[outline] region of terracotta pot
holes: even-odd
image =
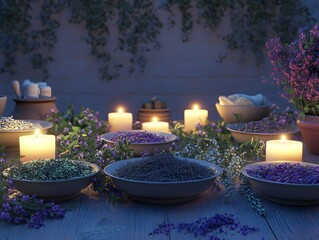
[[[28,99],[12,99],[14,100],[16,104],[14,109],[12,113],[12,116],[16,119],[24,119],[41,120],[45,119],[45,115],[49,113],[52,108],[55,112],[59,112],[55,104],[55,102],[57,98],[56,97],[52,97],[50,98]]]
[[[305,143],[307,146],[311,154],[318,155],[319,155],[319,116],[316,116],[306,115],[304,119],[298,117],[297,124],[300,129],[303,138]]]

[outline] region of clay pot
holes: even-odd
[[[319,116],[316,116],[306,115],[304,119],[303,119],[299,117],[297,121],[297,124],[300,130],[305,143],[309,150],[311,154],[318,155],[319,155]]]
[[[49,113],[53,108],[54,112],[59,112],[55,104],[55,102],[57,98],[56,97],[53,97],[49,98],[27,99],[12,99],[14,100],[16,104],[14,109],[12,113],[12,116],[16,119],[27,119],[38,120],[42,120],[46,118],[45,115]]]

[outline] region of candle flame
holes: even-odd
[[[157,117],[153,117],[153,122],[157,122],[158,121]]]
[[[193,107],[194,110],[198,110],[199,108],[198,104],[194,104]]]
[[[119,107],[118,110],[119,113],[123,113],[124,111],[123,107]]]
[[[281,137],[282,142],[285,143],[286,143],[287,138],[285,137],[287,136],[283,135]]]
[[[37,128],[35,131],[35,135],[38,136],[40,134],[40,130]]]

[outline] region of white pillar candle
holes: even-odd
[[[33,160],[46,159],[55,159],[55,155],[56,141],[55,136],[53,135],[40,134],[38,130],[34,135],[20,136],[19,138],[19,142],[21,161],[25,162]]]
[[[108,114],[108,122],[110,126],[110,132],[120,131],[125,130],[132,130],[133,118],[132,113],[124,112],[123,108],[119,108],[118,111],[119,112],[113,112]]]
[[[190,131],[194,131],[196,129],[196,125],[198,124],[202,125],[205,124],[208,117],[208,111],[204,109],[199,109],[198,105],[194,105],[193,109],[186,109],[184,112],[184,121],[185,131],[190,132]]]
[[[280,140],[270,140],[266,142],[266,161],[302,161],[303,144],[299,141],[290,140],[286,140],[284,137]]]
[[[160,121],[158,122],[156,117],[154,117],[152,122],[148,122],[142,123],[142,129],[148,131],[154,131],[169,132],[169,123],[167,122],[162,122]]]

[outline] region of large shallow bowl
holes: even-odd
[[[254,133],[246,132],[238,130],[244,123],[238,123],[236,124],[227,124],[226,128],[231,132],[231,134],[235,141],[239,142],[243,142],[251,140],[253,138],[256,140],[261,140],[265,142],[269,140],[276,140],[280,139],[283,135],[288,139],[293,139],[295,134],[300,131],[297,127],[293,130],[289,132],[268,133]]]
[[[247,173],[247,170],[257,169],[260,166],[264,166],[270,164],[276,164],[289,163],[287,164],[299,163],[302,165],[319,166],[319,165],[303,162],[295,162],[275,161],[270,162],[262,162],[258,163],[250,164],[246,166],[242,169],[242,173],[248,178],[253,187],[267,199],[271,201],[283,204],[292,205],[310,205],[319,203],[319,184],[297,184],[283,183],[272,181],[260,179],[252,176]]]
[[[31,135],[35,134],[35,128],[31,128],[33,129],[19,130],[12,131],[2,130],[0,128],[0,144],[3,145],[7,146],[9,148],[18,148],[19,146],[19,138],[20,136]],[[40,133],[44,134],[48,132],[46,131],[51,128],[54,125],[50,122],[38,120],[24,120],[34,123],[39,123],[41,127],[39,129]]]
[[[252,106],[230,105],[221,105],[218,103],[215,104],[218,113],[225,123],[233,123],[244,122],[257,121],[262,119],[268,116],[271,112],[270,105],[262,106]]]
[[[216,174],[208,178],[197,180],[188,181],[170,182],[158,182],[140,181],[122,178],[115,176],[114,174],[116,170],[126,165],[131,162],[137,162],[142,160],[144,158],[133,158],[135,159],[124,160],[118,161],[107,166],[104,170],[105,174],[111,177],[114,184],[122,191],[128,194],[129,198],[139,201],[153,203],[173,203],[184,202],[192,200],[197,198],[203,192],[213,186],[216,178],[222,173],[222,169],[216,165],[212,163],[205,161],[193,159],[185,158],[179,158],[184,161],[188,161],[200,164],[208,168],[214,169],[216,170]]]
[[[152,154],[157,153],[155,152],[160,152],[168,150],[172,145],[173,142],[177,140],[177,136],[176,135],[164,132],[154,131],[148,131],[160,136],[164,136],[167,141],[158,143],[132,143],[131,142],[130,147],[135,154],[147,153]],[[112,133],[107,133],[102,135],[101,138],[105,141],[113,145],[115,144],[115,142],[111,140],[118,132],[110,132]],[[146,132],[142,130],[133,130],[131,131],[120,131],[123,132]]]
[[[63,180],[49,181],[27,180],[21,180],[10,178],[17,190],[25,194],[31,195],[36,194],[37,197],[50,200],[65,200],[70,199],[75,197],[79,194],[81,190],[85,188],[92,182],[92,178],[100,172],[100,168],[96,165],[88,162],[73,160],[69,160],[71,161],[78,162],[84,165],[90,166],[95,170],[92,174],[82,177]],[[8,178],[8,174],[11,168],[6,168],[3,172],[4,177]]]

